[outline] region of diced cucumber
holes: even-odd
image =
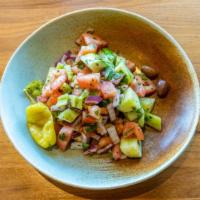
[[[142,145],[141,141],[139,141],[135,138],[122,138],[120,142],[120,149],[122,152],[123,153],[127,156],[131,158],[141,158],[142,156]]]
[[[116,72],[121,73],[125,75],[123,79],[122,78],[122,83],[129,84],[131,83],[133,79],[133,75],[131,71],[129,69],[125,64],[121,62],[121,63],[118,64],[115,69]]]
[[[72,108],[76,108],[82,110],[83,106],[83,104],[84,100],[88,97],[89,93],[89,92],[88,90],[84,90],[80,96],[73,95],[69,95],[69,98],[70,104]]]
[[[58,63],[56,67],[56,69],[65,69],[66,70],[67,78],[69,81],[72,81],[73,77],[73,73],[71,69],[71,66],[69,65],[64,64],[60,63]]]
[[[78,117],[79,113],[69,108],[59,114],[58,117],[59,120],[66,121],[70,123],[71,123]]]
[[[69,95],[69,98],[71,107],[76,108],[82,110],[83,104],[83,98],[80,96],[73,95]]]
[[[119,85],[118,88],[119,89],[121,93],[123,93],[127,90],[128,86],[127,84],[122,84],[124,85]]]
[[[118,66],[120,64],[124,64],[124,66],[126,62],[125,58],[121,57],[122,56],[117,56],[115,61],[115,65]]]
[[[51,106],[51,111],[55,112],[60,111],[66,110],[65,109],[68,103],[69,99],[69,95],[68,94],[64,94],[64,95],[59,96],[56,104]],[[54,114],[54,118],[55,117],[58,115]]]
[[[136,111],[136,110],[130,112],[124,113],[125,117],[130,121],[136,121],[134,120],[138,121],[139,125],[142,127],[144,126],[145,120],[145,113],[143,109],[144,108],[141,108]]]
[[[143,108],[145,112],[151,112],[154,106],[155,100],[154,98],[144,97],[139,99],[141,100],[140,101],[141,105]]]
[[[93,71],[91,72],[100,72],[103,68],[104,70],[105,64],[100,58],[100,56],[94,53],[90,53],[85,55],[84,55],[80,57],[80,59],[85,65]]]
[[[161,128],[162,124],[161,119],[160,117],[153,114],[147,113],[145,115],[145,123],[155,129],[161,131]]]
[[[144,127],[145,121],[145,113],[142,107],[140,110],[140,115],[141,115],[139,119],[138,120],[139,125],[142,127]]]
[[[64,69],[64,64],[63,64],[59,62],[58,62],[56,66],[56,69]]]
[[[73,79],[73,73],[71,69],[71,66],[69,65],[65,65],[65,69],[67,74],[67,79],[70,81],[74,80]]]
[[[141,107],[139,99],[136,93],[129,87],[124,93],[122,97],[121,98],[119,106],[117,107],[119,111],[124,112],[131,112],[131,111],[140,109]]]
[[[124,113],[125,117],[130,121],[133,121],[137,119],[138,117],[138,113],[137,115],[136,111],[132,111],[130,112]]]
[[[81,97],[84,101],[89,95],[89,92],[86,88],[81,94],[80,98]]]
[[[107,67],[105,71],[105,75],[104,75],[106,80],[114,80],[118,79],[122,76],[124,75],[116,72],[115,71],[113,67]]]
[[[106,65],[106,66],[113,67],[114,67],[114,63],[116,59],[116,54],[111,50],[107,48],[103,48],[99,53],[99,55]]]
[[[65,93],[66,93],[70,94],[72,91],[71,87],[68,85],[70,84],[64,83],[61,87],[60,89]]]
[[[64,95],[59,96],[57,101],[56,106],[60,107],[65,106],[68,104],[69,99],[69,95],[68,94],[64,94]]]

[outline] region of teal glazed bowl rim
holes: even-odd
[[[173,43],[180,53],[186,64],[192,80],[194,87],[194,91],[197,97],[196,102],[196,107],[198,108],[195,114],[193,124],[184,143],[178,151],[166,161],[152,171],[136,179],[132,179],[121,184],[117,185],[113,183],[112,185],[106,186],[101,187],[93,185],[87,186],[89,185],[82,185],[71,183],[67,180],[62,180],[62,178],[58,178],[54,175],[50,174],[47,169],[45,169],[41,166],[35,164],[26,154],[26,152],[22,151],[19,145],[17,145],[15,141],[15,137],[14,137],[9,129],[9,124],[5,124],[4,116],[6,112],[3,105],[2,96],[3,94],[1,89],[0,92],[0,106],[1,118],[3,125],[4,129],[13,145],[14,145],[16,149],[24,158],[27,161],[35,168],[43,174],[52,179],[61,183],[75,187],[86,189],[98,190],[113,189],[118,188],[125,187],[142,182],[153,177],[161,172],[172,164],[184,151],[191,141],[194,134],[195,134],[195,130],[198,122],[199,117],[200,105],[200,101],[199,84],[198,79],[192,64],[189,58],[179,43],[166,31],[154,22],[138,14],[129,11],[113,8],[106,8],[102,7],[98,8],[90,8],[73,11],[53,19],[43,25],[36,30],[23,41],[13,54],[8,63],[4,72],[1,82],[1,86],[3,85],[7,72],[9,65],[19,50],[30,38],[47,25],[53,23],[58,20],[67,16],[79,13],[83,13],[92,10],[100,10],[108,12],[111,11],[120,12],[142,21],[157,30],[161,34],[168,40]]]

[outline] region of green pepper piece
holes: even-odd
[[[36,103],[36,97],[41,95],[43,86],[45,84],[41,81],[39,80],[35,80],[31,82],[24,88],[24,92],[26,96],[27,96],[31,103]]]
[[[45,104],[41,103],[38,103],[30,105],[26,108],[26,112],[27,124],[28,128],[31,134],[31,135],[36,143],[43,148],[48,148],[52,146],[56,143],[56,134],[54,128],[54,124],[52,115],[49,109]]]

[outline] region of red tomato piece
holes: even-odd
[[[117,144],[113,147],[112,151],[112,155],[114,160],[120,160],[121,158],[122,153],[121,152],[119,144]]]
[[[84,67],[81,71],[82,74],[89,74],[93,72],[88,68],[88,67]]]
[[[125,137],[132,137],[137,136],[135,137],[139,140],[144,140],[144,135],[142,130],[138,124],[134,122],[126,122],[124,126],[123,135]]]
[[[78,54],[76,58],[76,62],[80,61],[80,57],[83,55],[91,53],[96,53],[97,51],[97,45],[95,44],[91,44],[87,46],[81,46],[80,51],[79,50]]]
[[[130,71],[134,72],[136,68],[135,63],[131,62],[133,61],[127,60],[126,61],[126,65],[130,70]]]
[[[80,88],[87,89],[97,89],[97,91],[100,87],[100,73],[84,74],[80,74],[80,72],[77,76],[77,81],[80,87]]]
[[[82,35],[82,39],[85,44],[88,45],[92,44],[96,45],[98,49],[108,46],[108,42],[106,42],[106,41],[102,39],[98,36],[94,34],[87,33],[83,33]]]
[[[151,80],[147,79],[148,80],[142,80],[141,76],[137,75],[136,75],[131,84],[131,88],[136,92],[139,97],[143,97],[147,95],[149,95],[155,92],[156,90],[156,88],[154,84]]]
[[[62,94],[60,92],[56,90],[57,91],[54,91],[48,100],[46,104],[47,104],[48,107],[52,107],[51,106],[56,104],[57,102],[58,97]]]
[[[57,137],[57,144],[59,148],[63,151],[66,150],[67,147],[71,140],[73,131],[73,128],[69,126],[65,126],[61,128]]]

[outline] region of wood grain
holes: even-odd
[[[200,41],[200,0],[131,0],[127,1],[121,0],[105,0],[101,1],[97,0],[33,0],[10,0],[6,1],[0,0],[0,75],[2,76],[5,66],[9,58],[18,45],[34,30],[42,24],[52,18],[70,11],[82,8],[102,6],[122,8],[139,13],[151,19],[161,25],[179,41],[189,55],[194,65],[199,79],[200,77],[200,59],[199,55]],[[6,136],[2,126],[0,126],[0,199],[82,199],[86,198],[97,199],[122,199],[126,198],[135,199],[172,199],[176,200],[181,199],[200,199],[200,127],[199,125],[195,136],[190,146],[178,161],[177,161],[169,168],[158,176],[144,184],[114,191],[100,192],[82,190],[68,187],[49,181],[28,164],[16,151]]]

